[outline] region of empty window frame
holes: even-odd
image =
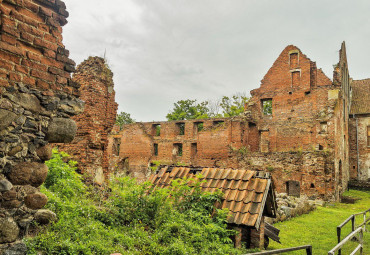
[[[185,123],[176,123],[176,124],[178,131],[178,135],[184,135],[185,133]]]
[[[198,132],[202,131],[204,127],[204,123],[202,122],[194,122],[194,133],[196,134]]]
[[[157,156],[158,156],[158,144],[156,143],[154,143],[153,147],[154,151],[154,155]]]
[[[272,99],[270,98],[266,98],[268,99],[261,99],[261,104],[263,115],[272,115]]]
[[[121,139],[119,138],[114,138],[113,141],[113,155],[119,156],[120,151]]]
[[[289,57],[290,67],[291,69],[296,68],[299,66],[299,52],[297,51],[292,51],[291,53],[290,51]]]
[[[223,125],[224,123],[224,121],[222,120],[216,120],[218,121],[213,121],[213,125],[216,126]]]
[[[183,144],[179,143],[174,143],[173,146],[173,155],[178,156],[182,156],[183,154]]]
[[[298,87],[300,84],[301,74],[300,70],[293,70],[295,71],[291,71],[292,87]]]
[[[197,143],[192,143],[191,146],[191,155],[192,157],[196,156],[198,151],[197,150]]]
[[[161,125],[159,124],[153,124],[152,127],[152,135],[155,136],[160,136],[161,132]]]
[[[328,129],[327,131],[327,122],[320,122],[320,133],[327,133]]]

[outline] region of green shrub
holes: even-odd
[[[168,189],[153,189],[150,183],[136,184],[135,180],[128,177],[114,179],[110,184],[110,190],[108,194],[84,185],[80,177],[75,171],[75,161],[62,162],[68,155],[54,151],[52,159],[47,163],[49,167],[49,175],[41,190],[50,198],[46,207],[57,213],[58,221],[51,225],[42,229],[36,237],[27,239],[28,254],[107,254],[118,252],[125,254],[238,254],[243,251],[235,249],[230,238],[235,232],[227,229],[226,219],[227,211],[223,210],[217,210],[214,206],[215,202],[221,198],[221,193],[201,193],[199,178],[184,180],[178,180]],[[192,193],[190,186],[195,189]]]

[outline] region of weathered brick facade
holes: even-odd
[[[74,137],[76,130],[76,123],[69,117],[82,112],[84,103],[78,99],[79,93],[77,86],[71,80],[70,73],[75,70],[75,62],[68,58],[69,52],[65,48],[62,42],[62,26],[66,24],[68,15],[65,4],[59,0],[0,0],[0,253],[17,240],[21,239],[27,232],[29,224],[34,220],[34,214],[47,203],[47,197],[39,191],[39,187],[45,180],[48,169],[43,162],[51,157],[51,149],[47,142],[70,142]],[[17,245],[18,252],[26,247],[21,243]],[[13,254],[10,247],[7,254]]]
[[[341,192],[346,188],[349,177],[349,124],[350,82],[344,42],[340,51],[340,62],[335,66],[333,82],[316,65],[296,47],[291,45],[284,49],[262,80],[260,88],[251,91],[252,96],[246,107],[245,114],[238,118],[164,122],[138,123],[125,126],[121,132],[117,130],[110,135],[108,147],[111,171],[123,171],[143,180],[148,176],[151,163],[183,165],[226,167],[234,168],[245,167],[256,170],[267,170],[273,172],[277,192],[302,193],[314,197],[329,199],[334,198],[338,199]],[[197,130],[198,123],[203,123],[203,130]],[[215,125],[219,121],[223,121],[222,125]],[[156,133],[160,125],[160,134]]]
[[[149,162],[157,162],[163,165],[181,165],[204,166],[226,167],[228,158],[232,147],[239,148],[243,146],[244,122],[239,119],[212,119],[210,120],[178,121],[166,122],[135,123],[124,126],[122,131],[112,132],[109,138],[110,143],[108,149],[110,156],[110,168],[114,171],[125,171],[131,174],[140,180],[145,180],[150,172],[148,169]]]
[[[107,146],[108,142],[107,138],[113,127],[116,118],[117,104],[115,101],[115,96],[113,78],[113,74],[108,67],[104,59],[97,57],[90,57],[79,65],[73,77],[73,82],[80,86],[81,95],[81,99],[85,101],[85,109],[83,113],[72,118],[76,121],[78,127],[76,137],[71,143],[59,146],[61,150],[65,151],[77,159],[79,163],[78,167],[81,172],[88,175],[96,184],[103,184],[108,170]]]
[[[363,80],[352,81],[352,99],[350,112],[351,116],[350,121],[350,169],[351,179],[356,179],[362,181],[370,181],[370,79]]]

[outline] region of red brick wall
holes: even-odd
[[[109,139],[110,143],[108,148],[109,154],[111,171],[115,171],[114,167],[117,167],[120,160],[128,159],[130,166],[130,173],[140,179],[145,179],[148,169],[149,164],[156,161],[162,164],[181,164],[197,166],[227,166],[227,161],[231,151],[248,145],[248,139],[253,141],[255,133],[251,132],[248,137],[243,135],[248,133],[248,125],[245,126],[241,120],[223,119],[211,119],[209,120],[201,120],[162,122],[140,123],[125,125],[122,131],[112,133]],[[113,156],[113,148],[114,138],[121,138],[120,154],[118,157]],[[174,144],[182,144],[182,154],[180,157],[174,150]],[[153,130],[153,125],[161,124],[161,129],[160,136],[156,136]],[[179,134],[179,123],[185,123],[184,135]],[[197,122],[203,122],[203,130],[198,131],[197,126]],[[154,155],[154,144],[158,144],[158,155]],[[220,124],[216,124],[215,121],[224,121]]]
[[[103,59],[99,57],[91,57],[79,65],[73,77],[73,83],[80,85],[81,99],[85,101],[85,109],[83,113],[73,118],[77,122],[78,129],[77,134],[74,140],[71,144],[60,146],[60,149],[69,153],[78,160],[80,171],[91,176],[97,184],[102,184],[108,171],[108,159],[107,155],[108,135],[112,129],[115,122],[117,107],[117,103],[115,103],[115,93],[113,88],[114,84],[112,79],[113,75]]]
[[[259,113],[258,129],[265,131],[262,135],[268,137],[268,151],[285,151],[301,149],[306,150],[312,150],[312,147],[316,148],[320,144],[326,150],[332,141],[332,137],[328,136],[334,128],[330,120],[329,113],[325,111],[332,102],[328,102],[328,92],[332,87],[332,83],[330,79],[324,75],[322,71],[316,69],[316,64],[308,58],[296,47],[291,45],[286,47],[274,63],[261,82],[261,87],[252,91],[252,98],[249,107],[251,110]],[[261,99],[272,98],[272,115],[265,115],[261,112],[262,108]],[[320,121],[328,121],[328,134],[320,133]]]
[[[0,47],[0,61],[1,65],[0,74],[0,87],[10,87],[20,82],[26,85],[30,88],[36,88],[41,91],[46,95],[53,95],[58,91],[62,91],[68,94],[73,94],[78,95],[78,89],[68,82],[70,78],[70,73],[74,70],[75,62],[68,58],[70,52],[64,48],[62,41],[62,26],[67,23],[68,12],[66,10],[65,4],[61,1],[43,0],[45,1],[21,0],[14,1],[8,0],[1,0],[0,13],[1,32]]]

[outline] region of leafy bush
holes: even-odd
[[[50,198],[47,207],[57,213],[58,221],[42,230],[36,237],[27,239],[28,254],[107,254],[118,252],[125,254],[238,254],[243,251],[234,248],[230,237],[235,232],[227,228],[226,219],[227,211],[214,208],[215,202],[221,198],[221,193],[205,193],[201,192],[199,179],[178,180],[168,189],[154,189],[150,183],[136,184],[135,180],[126,177],[116,179],[111,182],[109,194],[84,185],[79,175],[75,173],[75,162],[62,162],[68,155],[54,151],[53,157],[48,163],[50,173],[41,190]]]

